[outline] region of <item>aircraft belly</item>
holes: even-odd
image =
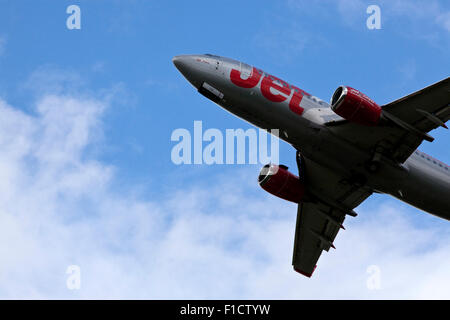
[[[394,195],[401,200],[406,202],[420,209],[440,217],[450,220],[450,180],[448,175],[439,174],[432,169],[428,169],[414,165],[410,165],[408,178],[401,187],[401,192]]]

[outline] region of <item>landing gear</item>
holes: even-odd
[[[366,170],[372,173],[376,173],[380,168],[380,165],[383,149],[381,146],[378,146],[374,152],[374,153],[371,160],[367,163],[366,164]]]

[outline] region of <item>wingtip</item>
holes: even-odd
[[[311,273],[308,273],[301,270],[295,267],[295,266],[293,267],[294,271],[295,271],[309,278],[311,278],[311,277],[313,274],[317,266],[318,265],[316,265]]]

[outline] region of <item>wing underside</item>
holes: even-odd
[[[307,169],[305,179],[307,179],[312,198],[311,201],[300,203],[298,209],[294,245],[293,259],[292,263],[295,270],[300,273],[307,276],[311,276],[314,270],[318,260],[323,250],[327,251],[335,246],[333,243],[340,229],[344,229],[343,224],[346,215],[355,216],[353,209],[368,197],[372,193],[371,190],[356,186],[329,170],[307,159],[303,158],[301,160]],[[296,157],[301,157],[298,153]]]
[[[428,132],[441,126],[446,128],[445,122],[450,119],[450,77],[423,89],[383,106],[382,110],[386,120],[383,125],[372,127],[351,123],[345,120],[333,120],[326,124],[332,132],[345,140],[370,154],[378,154],[398,163],[403,163],[414,152],[424,139],[430,141],[434,139],[428,135]],[[355,215],[353,210],[372,193],[371,189],[360,185],[356,185],[330,170],[304,158],[297,152],[297,161],[300,173],[304,172],[304,178],[312,197],[309,201],[299,204],[298,210],[292,263],[295,270],[307,276],[311,276],[322,252],[334,247],[334,241],[347,215]]]
[[[382,154],[396,162],[402,163],[416,150],[423,140],[433,141],[432,137],[428,135],[430,131],[439,127],[447,128],[446,123],[450,118],[450,77],[443,80],[404,97],[382,106],[383,113],[386,117],[387,121],[382,125],[373,127],[365,126],[345,121],[332,121],[327,124],[330,130],[337,135],[357,146],[368,151],[372,151],[376,149],[381,150]]]

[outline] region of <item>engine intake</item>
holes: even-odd
[[[376,126],[380,121],[382,110],[376,103],[364,94],[357,90],[347,86],[340,86],[333,94],[331,102],[331,107],[334,112],[349,121],[368,126]]]
[[[289,172],[287,167],[283,165],[267,164],[261,170],[258,179],[260,186],[266,191],[276,196],[285,200],[293,202],[298,203],[302,200],[305,190],[304,186],[298,177],[290,172]]]

